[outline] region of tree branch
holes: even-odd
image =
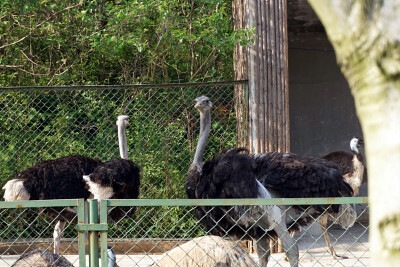
[[[29,34],[28,34],[25,36],[14,42],[0,46],[0,49],[2,49],[16,44],[21,42],[32,35],[33,31],[37,29],[42,25],[47,22],[56,15],[63,12],[79,6],[82,4],[81,2],[77,4],[72,6],[69,6],[63,9],[48,16],[45,20],[38,24],[30,30]]]

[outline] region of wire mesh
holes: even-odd
[[[0,185],[13,178],[13,174],[44,160],[74,154],[80,154],[104,160],[119,157],[116,122],[117,115],[130,115],[130,125],[127,129],[127,139],[130,158],[140,166],[142,174],[140,199],[159,199],[186,198],[183,187],[187,172],[197,141],[199,125],[198,113],[193,107],[193,100],[200,95],[208,95],[213,103],[212,134],[208,140],[206,158],[228,148],[237,146],[238,138],[245,133],[238,134],[237,119],[234,110],[234,82],[198,84],[143,86],[103,86],[32,88],[0,88]],[[205,249],[200,240],[192,245],[190,251],[185,251],[183,259],[171,255],[173,248],[200,237],[210,235],[218,225],[218,220],[214,220],[215,228],[207,229],[194,217],[195,205],[182,206],[161,204],[151,206],[139,205],[133,200],[127,205],[113,205],[107,210],[120,209],[125,216],[115,221],[108,217],[108,242],[117,254],[117,265],[122,266],[134,266],[163,265],[162,260],[171,258],[174,265],[179,265],[189,258],[192,266],[198,266],[222,245],[219,239],[210,239]],[[339,228],[334,224],[326,228],[332,244],[339,255],[345,255],[349,259],[333,259],[325,243],[323,233],[317,231],[319,216],[311,224],[295,235],[300,251],[300,266],[369,266],[368,223],[360,219],[354,226],[346,230]],[[19,209],[0,209],[0,265],[9,266],[23,253],[38,247],[51,251],[53,246],[52,235],[57,218],[49,217],[43,208],[23,208]],[[217,259],[210,260],[219,263],[224,255],[230,255],[238,245],[244,251],[232,262],[231,266],[241,266],[248,253],[257,264],[256,241],[243,236],[232,238],[228,232],[219,231],[224,239],[231,242]],[[61,255],[78,252],[77,233],[74,220],[67,220],[61,251]],[[283,253],[272,254],[268,266],[288,266]],[[189,252],[199,248],[205,253],[199,258],[194,258]],[[234,223],[240,218],[232,217],[230,211],[236,207],[232,206],[223,212]],[[75,257],[67,259],[77,267],[80,261]],[[364,207],[358,215],[361,219],[368,208]],[[61,216],[63,209],[51,208]]]
[[[107,242],[116,254],[116,263],[120,266],[211,266],[228,262],[226,266],[257,266],[259,258],[257,251],[257,241],[268,237],[271,241],[270,246],[278,243],[277,237],[267,230],[262,228],[263,234],[259,239],[248,237],[253,229],[260,226],[258,222],[263,216],[250,216],[251,220],[247,225],[243,225],[241,218],[233,217],[230,212],[240,208],[250,213],[257,205],[236,206],[234,199],[231,205],[218,206],[209,201],[210,214],[214,209],[224,209],[225,211],[221,217],[213,221],[213,226],[208,229],[204,227],[202,220],[210,216],[206,213],[203,218],[196,219],[193,215],[196,209],[204,206],[161,204],[157,203],[153,205],[138,204],[137,200],[126,200],[122,206],[113,201],[105,211],[109,214],[113,208],[127,208],[128,216],[117,221],[108,220]],[[319,224],[320,215],[314,217],[310,223],[294,235],[299,251],[299,266],[370,266],[368,239],[369,223],[361,219],[368,210],[368,206],[364,206],[363,210],[357,214],[357,222],[351,227],[345,230],[336,223],[342,214],[337,217],[332,217],[326,231],[335,250],[339,257],[335,258],[330,254]],[[44,208],[29,208],[7,209],[0,208],[0,266],[11,266],[22,254],[39,248],[45,251],[53,251],[53,232],[55,223],[61,217],[49,217]],[[64,232],[60,254],[64,256],[73,266],[79,266],[76,224],[76,219],[67,222]],[[218,231],[219,237],[213,235],[223,219],[228,219],[244,230],[243,235],[232,236],[229,232]],[[285,253],[272,253],[267,266],[290,266],[285,259]],[[290,206],[280,206],[283,214],[287,213]],[[136,211],[132,217],[128,210],[135,207]],[[313,207],[311,204],[304,212]],[[63,209],[56,209],[61,213]],[[201,265],[205,262],[210,265]],[[326,209],[331,208],[327,204]]]
[[[252,222],[245,226],[241,218],[233,217],[231,211],[236,212],[239,206],[228,206],[220,207],[214,203],[209,202],[209,212],[197,220],[193,215],[195,210],[201,206],[180,206],[164,200],[165,205],[160,204],[148,206],[143,202],[137,208],[136,218],[129,223],[120,221],[109,225],[108,243],[118,253],[117,262],[124,266],[211,266],[215,263],[223,264],[227,259],[230,263],[222,266],[258,266],[257,238],[248,238],[256,227],[253,223],[257,223],[263,216],[250,217]],[[362,207],[356,216],[354,226],[345,229],[339,225],[341,218],[345,217],[345,212],[354,205],[344,204],[344,209],[334,215],[328,215],[329,222],[324,232],[320,225],[321,214],[311,218],[310,223],[299,230],[294,236],[300,252],[299,266],[370,266],[368,239],[368,232],[369,226],[365,216],[368,212],[368,206],[364,204],[356,204]],[[289,266],[284,253],[275,253],[271,257],[267,266]],[[213,226],[209,228],[204,228],[202,220],[206,220],[214,209],[224,209],[222,217],[212,218]],[[219,225],[225,218],[232,222],[231,227],[239,226],[243,231],[243,235],[233,236],[229,233],[230,229]],[[198,238],[215,234],[219,233],[224,239],[230,241],[230,245],[222,244],[217,240],[212,239],[203,242]],[[262,238],[268,237],[272,240],[270,246],[277,245],[279,241],[275,235],[270,236],[270,232],[266,231]],[[328,236],[337,256],[331,255],[324,236],[325,231]],[[280,205],[282,213],[289,217],[288,211],[290,206]],[[245,252],[232,252],[235,245],[240,246]],[[245,212],[251,213],[256,206],[245,206]],[[246,255],[250,257],[256,264],[246,263]],[[118,208],[118,202],[111,201],[111,208]],[[307,214],[314,204],[305,209],[302,214]],[[219,249],[226,251],[216,255],[212,254]],[[324,205],[326,211],[330,211],[331,205]],[[202,259],[207,259],[208,265],[202,265]],[[121,232],[113,231],[113,228],[121,229]],[[123,206],[128,206],[129,201],[125,201]],[[315,204],[322,200],[313,200]],[[282,200],[276,199],[277,203]]]
[[[22,260],[23,266],[42,266],[40,261],[47,255],[47,251],[53,252],[54,243],[53,236],[54,228],[58,220],[63,220],[66,222],[63,232],[62,230],[63,240],[60,249],[60,255],[72,253],[78,254],[78,236],[76,228],[77,220],[77,215],[73,218],[67,219],[62,216],[63,211],[71,207],[52,207],[40,208],[26,207],[24,208],[11,209],[0,208],[0,266],[10,266],[16,262],[21,255],[34,251],[39,253],[33,257]],[[71,264],[79,264],[78,257],[74,257]],[[59,261],[59,255],[53,259]],[[48,215],[50,211],[52,216]]]
[[[31,88],[0,88],[0,160],[1,186],[12,177],[15,172],[23,170],[41,161],[74,154],[79,154],[104,160],[119,157],[116,122],[117,116],[122,114],[130,116],[130,124],[127,129],[127,138],[129,157],[141,167],[142,175],[140,197],[145,198],[186,198],[182,185],[191,159],[195,149],[199,126],[199,116],[194,107],[194,100],[197,96],[208,95],[214,103],[212,128],[213,134],[208,143],[207,153],[211,155],[236,145],[237,141],[236,124],[233,99],[234,81],[225,83],[181,84],[149,86],[134,85],[130,86],[41,87]]]

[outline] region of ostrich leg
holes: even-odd
[[[319,222],[319,223],[327,245],[329,249],[330,254],[332,255],[334,259],[347,259],[348,257],[341,255],[336,254],[332,245],[330,239],[327,229],[328,221],[328,214],[324,214],[320,217]]]
[[[53,235],[54,243],[54,253],[59,255],[60,243],[62,237],[64,233],[64,228],[66,223],[67,222],[63,220],[59,220],[56,225],[54,231]]]
[[[266,267],[270,256],[270,251],[269,240],[270,239],[265,236],[256,241],[257,249],[257,253],[259,260],[259,265],[263,267]]]
[[[291,267],[298,267],[299,252],[296,243],[287,230],[285,223],[281,221],[280,223],[276,223],[273,228],[281,240],[282,241],[282,245],[285,251],[287,257],[289,261]]]

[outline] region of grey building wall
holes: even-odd
[[[289,36],[289,90],[290,134],[290,151],[298,154],[319,157],[323,156],[331,152],[341,150],[350,152],[349,143],[353,136],[362,137],[362,130],[356,112],[353,98],[348,84],[336,62],[336,58],[332,47],[324,34],[303,34],[295,36]],[[361,196],[367,195],[366,184],[361,189]]]

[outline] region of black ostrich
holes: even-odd
[[[242,148],[229,150],[203,163],[203,155],[211,124],[210,111],[212,104],[208,97],[202,96],[197,98],[195,107],[200,113],[200,135],[193,163],[189,166],[188,177],[185,186],[186,192],[189,198],[205,199],[210,198],[271,198],[269,192],[258,182],[254,166],[254,160],[248,155],[244,153],[246,149]],[[252,238],[256,240],[260,262],[261,266],[266,266],[268,259],[267,255],[268,237],[264,234],[268,231],[274,230],[280,238],[292,266],[298,266],[298,248],[286,229],[286,224],[281,219],[281,210],[276,206],[256,206],[249,208],[237,206],[233,207],[197,207],[195,211],[196,216],[207,230],[216,235],[222,236],[229,235],[239,238]]]
[[[140,179],[140,169],[134,162],[128,159],[128,153],[125,130],[127,125],[129,125],[129,117],[124,115],[119,116],[117,121],[119,146],[121,158],[112,159],[99,165],[92,171],[83,176],[83,178],[87,184],[92,198],[101,200],[102,199],[135,199],[139,197]],[[125,208],[113,209],[109,215],[115,222],[125,216],[131,215],[134,213],[134,209],[126,206]]]
[[[245,148],[231,149],[222,153],[203,163],[202,159],[211,125],[210,111],[212,104],[207,96],[197,97],[195,106],[200,113],[200,135],[193,163],[189,166],[188,176],[185,186],[186,192],[189,198],[205,199],[210,198],[262,198],[283,197],[327,197],[348,196],[352,195],[352,189],[343,179],[340,172],[333,165],[321,159],[303,157],[293,154],[275,152],[250,156]],[[281,238],[283,246],[291,266],[298,266],[298,247],[288,233],[288,228],[293,231],[299,229],[300,225],[308,224],[316,217],[325,212],[326,207],[322,205],[309,207],[305,206],[282,207],[274,206],[255,206],[250,208],[240,207],[198,207],[194,210],[196,216],[207,230],[213,234],[222,236],[229,235],[240,239],[249,238],[256,240],[258,255],[261,266],[266,266],[269,258],[269,239],[275,236]],[[343,213],[354,215],[354,210],[349,206],[342,206],[334,205],[328,211],[332,213]],[[349,221],[343,220],[343,225],[350,226],[354,223],[352,216],[345,216]]]
[[[337,165],[342,172],[345,179],[348,184],[352,187],[353,191],[353,196],[357,196],[359,194],[359,190],[362,184],[367,182],[367,172],[363,157],[359,151],[358,148],[363,146],[364,144],[362,139],[358,137],[353,137],[350,142],[350,149],[352,150],[353,154],[347,152],[341,151],[332,152],[322,158],[328,161],[332,162]],[[349,258],[343,255],[339,255],[335,252],[331,243],[329,235],[327,231],[328,227],[328,222],[329,216],[325,213],[319,220],[320,226],[324,235],[324,237],[330,253],[334,258],[338,259],[342,258],[344,259]]]
[[[116,159],[103,163],[98,159],[93,159],[79,155],[74,155],[41,162],[21,172],[15,174],[15,178],[7,182],[3,188],[5,190],[4,197],[5,201],[30,200],[57,199],[71,199],[82,198],[86,199],[96,197],[99,199],[110,198],[137,198],[139,193],[140,179],[140,175],[139,168],[129,160],[123,159]],[[54,208],[44,210],[52,217],[58,219],[54,232],[54,253],[59,254],[60,239],[61,239],[66,222],[76,218],[76,210],[69,208]],[[91,183],[87,186],[83,178],[85,174],[95,173],[99,168],[103,168],[109,171],[102,179],[100,175]],[[119,133],[125,134],[125,128],[128,124],[128,116],[119,116],[117,123]],[[119,142],[125,143],[124,147],[126,148],[126,138],[119,135]],[[116,162],[114,171],[111,171],[109,167],[114,162]],[[107,194],[98,194],[98,192],[107,192]],[[125,148],[124,153],[127,153]]]

